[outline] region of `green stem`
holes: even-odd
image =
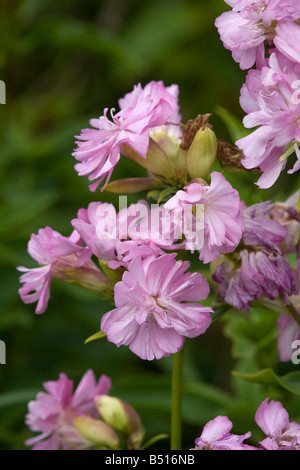
[[[291,304],[287,305],[287,307],[291,316],[293,317],[296,323],[300,326],[300,317],[298,312],[295,307],[294,307],[291,302]]]
[[[182,377],[183,373],[184,353],[184,346],[180,351],[173,355],[173,360],[172,383],[172,392],[171,415],[171,450],[181,450],[182,420]]]

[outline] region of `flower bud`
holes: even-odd
[[[161,176],[169,178],[173,173],[173,167],[170,159],[161,146],[150,137],[149,147],[146,159],[142,157],[130,148],[124,145],[122,148],[122,153],[133,160],[152,173]]]
[[[109,268],[108,263],[109,262],[98,259],[99,265],[105,274],[110,280],[112,285],[114,286],[116,283],[121,281],[124,271],[125,270],[121,267],[117,269],[113,269]]]
[[[103,293],[107,293],[112,291],[113,286],[109,278],[91,263],[87,263],[79,268],[71,268],[63,270],[63,280],[72,284],[75,284],[80,286],[91,291]]]
[[[120,443],[119,438],[117,434],[113,428],[106,423],[97,419],[92,418],[87,416],[79,416],[74,419],[73,423],[76,429],[82,437],[92,444],[95,447],[103,449],[112,449],[116,450],[120,448]]]
[[[175,162],[175,168],[178,174],[182,178],[184,178],[186,173],[186,166],[187,154],[187,150],[186,150],[181,147],[179,147],[176,155]]]
[[[111,426],[128,436],[134,448],[138,448],[142,441],[144,436],[144,429],[139,416],[135,410],[128,404],[117,398],[106,395],[103,395],[95,397],[95,403],[102,418]]]
[[[198,130],[190,147],[187,154],[187,169],[188,173],[191,178],[201,178],[206,179],[209,175],[211,173],[212,167],[217,155],[218,144],[217,139],[215,134],[209,127],[205,127]]]
[[[119,194],[130,194],[139,192],[147,190],[155,189],[158,185],[157,181],[151,177],[146,178],[129,178],[121,180],[116,180],[112,182],[108,183],[105,189],[109,192]]]

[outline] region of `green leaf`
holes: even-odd
[[[112,193],[119,194],[125,194],[127,193],[132,194],[152,189],[158,186],[157,182],[152,178],[128,178],[121,180],[116,180],[107,184],[105,190]]]
[[[273,367],[275,358],[273,357],[274,353],[274,342],[276,342],[275,336],[277,332],[276,315],[266,315],[266,310],[252,307],[250,312],[246,314],[234,311],[229,311],[224,318],[225,324],[224,334],[232,341],[232,353],[234,358],[239,359],[246,359],[260,357],[267,361],[265,364],[266,367]]]
[[[176,188],[174,187],[168,187],[161,192],[159,197],[157,201],[157,204],[159,204],[164,201],[167,200],[168,196],[174,195],[176,192]]]
[[[161,191],[159,190],[152,190],[147,193],[147,199],[152,199],[156,201],[157,201],[160,195]]]
[[[234,376],[240,378],[249,382],[278,387],[283,388],[296,395],[300,395],[300,372],[291,372],[283,376],[278,376],[272,369],[268,368],[253,374],[240,373],[235,371],[232,372]]]
[[[0,233],[13,231],[20,227],[24,226],[28,221],[33,220],[46,212],[47,209],[54,204],[57,199],[55,191],[39,192],[37,190],[35,194],[24,194],[23,197],[11,201],[9,206],[2,206],[0,210],[0,221],[1,219]]]
[[[198,382],[185,383],[183,389],[185,395],[194,395],[198,397],[203,399],[208,400],[218,406],[224,407],[233,406],[234,400],[222,390],[210,385],[204,383]]]
[[[37,390],[29,389],[30,390],[26,389],[25,390],[9,391],[11,392],[4,393],[0,395],[0,408],[5,408],[9,406],[13,406],[21,404],[25,404],[34,399],[38,392]]]
[[[106,334],[104,332],[100,331],[96,333],[86,339],[84,344],[86,344],[95,340],[100,339],[106,337]]]
[[[226,109],[221,106],[216,106],[215,110],[216,114],[220,117],[226,126],[229,132],[233,142],[235,142],[240,139],[248,135],[249,131],[245,128],[240,120],[230,112]]]
[[[157,442],[163,439],[165,439],[169,438],[169,435],[167,434],[160,434],[158,435],[153,437],[146,442],[141,448],[141,450],[146,450],[144,449],[148,448]]]

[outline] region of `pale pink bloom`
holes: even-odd
[[[91,202],[87,209],[81,209],[78,213],[78,217],[70,222],[79,235],[83,243],[85,243],[90,256],[94,255],[101,260],[108,261],[115,258],[116,254],[115,252],[118,243],[117,220],[117,213],[112,203]]]
[[[300,63],[300,25],[296,23],[300,18],[300,8],[298,0],[227,0],[226,2],[232,7],[232,11],[224,12],[215,22],[224,45],[227,49],[231,50],[234,60],[240,64],[241,69],[250,69],[256,62],[259,67],[265,55],[265,45],[269,46],[274,44],[278,50],[291,60]]]
[[[262,441],[260,443],[263,449],[268,450],[300,450],[300,425],[294,422],[289,422],[289,415],[280,402],[271,400],[269,403],[269,398],[266,398],[261,404],[257,410],[255,416],[255,420],[258,426],[260,427],[267,437]]]
[[[174,100],[173,107],[173,112],[169,119],[169,124],[150,129],[150,137],[157,141],[161,141],[160,136],[167,136],[174,139],[179,145],[183,134],[182,130],[180,125],[182,116],[181,117],[178,99],[179,97],[179,89],[178,85],[174,84],[166,88],[169,94],[173,96]]]
[[[225,416],[219,416],[208,422],[204,427],[201,436],[195,440],[196,448],[191,450],[256,450],[258,449],[242,443],[251,436],[251,431],[243,435],[235,435],[230,432],[233,426],[232,422]]]
[[[165,208],[174,214],[174,223],[177,224],[177,231],[182,228],[182,233],[187,238],[186,248],[192,251],[199,250],[199,257],[204,263],[208,263],[219,258],[220,254],[233,252],[241,240],[244,224],[240,209],[240,200],[238,192],[234,189],[221,173],[214,171],[211,175],[211,181],[210,185],[204,185],[195,182],[190,184],[180,191],[165,204]]]
[[[185,273],[191,263],[175,260],[176,252],[158,257],[150,256],[142,260],[139,256],[132,260],[123,276],[121,281],[115,285],[115,302],[116,308],[107,313],[102,317],[101,330],[107,334],[107,339],[118,346],[127,345],[131,351],[143,359],[151,360],[161,358],[177,352],[183,347],[185,337],[192,338],[204,333],[211,323],[211,317],[212,309],[196,303],[207,298],[209,291],[209,286],[204,276],[199,273]]]
[[[111,113],[111,121],[107,117],[108,108],[104,110],[104,115],[97,119],[90,120],[90,124],[94,129],[83,129],[76,142],[77,147],[72,155],[80,162],[74,166],[80,175],[89,175],[89,180],[96,182],[89,186],[93,192],[105,177],[108,183],[115,166],[119,161],[122,146],[127,146],[146,159],[149,145],[150,131],[154,127],[165,125],[176,112],[178,104],[172,87],[170,93],[162,82],[151,81],[143,89],[140,84],[136,85],[131,93],[126,94],[124,98],[119,100],[120,111],[115,114]]]
[[[57,381],[44,382],[44,388],[47,392],[39,392],[35,400],[28,403],[28,413],[26,416],[26,424],[32,431],[42,433],[28,440],[24,443],[28,446],[33,446],[33,450],[79,450],[89,448],[91,444],[81,437],[73,425],[74,418],[78,416],[91,416],[96,418],[99,415],[94,402],[95,395],[107,395],[111,387],[111,379],[105,375],[101,376],[97,383],[93,371],[88,370],[82,378],[74,393],[73,392],[73,381],[69,379],[65,374],[61,373]]]
[[[115,268],[121,266],[128,267],[128,263],[136,257],[140,257],[143,259],[151,255],[158,256],[164,254],[164,250],[178,249],[182,245],[175,245],[176,240],[174,240],[172,226],[172,222],[163,206],[154,205],[154,207],[150,207],[146,201],[140,200],[137,204],[132,204],[127,208],[120,211],[117,217],[119,235],[122,234],[124,239],[118,244],[116,251],[118,261],[111,261],[108,267]]]
[[[243,151],[245,158],[242,162],[246,169],[259,167],[263,173],[257,183],[261,188],[267,188],[273,185],[286,165],[288,156],[296,152],[297,159],[292,169],[287,172],[292,174],[300,169],[300,151],[298,147],[300,140],[300,100],[296,94],[295,85],[300,79],[300,64],[293,63],[280,54],[273,53],[261,70],[249,70],[246,81],[241,91],[240,105],[247,114],[243,121],[245,128],[259,127],[253,132],[235,143]]]
[[[172,249],[174,241],[171,237],[171,229],[168,231],[166,227],[168,221],[163,207],[157,207],[151,208],[147,202],[143,200],[122,209],[118,214],[112,204],[97,202],[90,203],[87,210],[81,210],[79,217],[71,222],[76,231],[80,236],[81,240],[87,245],[89,255],[93,254],[98,257],[101,261],[107,261],[110,268],[115,269],[120,266],[127,266],[129,262],[137,256],[144,258],[152,254],[156,256],[163,253],[163,248]]]
[[[17,267],[18,270],[25,273],[20,278],[20,282],[24,284],[19,291],[22,301],[27,304],[37,302],[36,313],[41,314],[46,310],[50,296],[50,288],[52,279],[57,278],[67,282],[76,283],[95,290],[100,290],[109,286],[109,281],[100,271],[90,259],[90,255],[86,248],[82,247],[75,242],[48,227],[40,229],[37,235],[33,234],[28,244],[28,254],[42,266],[36,268],[30,269],[23,267]],[[73,233],[72,238],[78,241],[78,237]]]

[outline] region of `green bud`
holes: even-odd
[[[104,449],[112,449],[116,450],[120,448],[120,443],[119,438],[117,434],[113,428],[106,423],[97,419],[92,418],[88,417],[79,416],[74,419],[73,423],[76,429],[84,439],[91,443],[93,447]]]
[[[181,148],[183,147],[179,147],[175,158],[175,168],[178,174],[182,176],[183,175],[185,175],[186,171],[187,151],[188,150]]]
[[[212,167],[217,155],[218,144],[217,139],[215,134],[209,127],[205,127],[198,130],[190,147],[187,153],[187,169],[188,173],[191,178],[201,178],[206,179],[209,175],[211,173]]]
[[[63,280],[69,283],[78,285],[88,290],[96,292],[105,293],[111,292],[113,287],[109,278],[99,271],[100,270],[92,265],[86,264],[79,268],[72,268],[63,270],[64,275]]]
[[[117,398],[106,395],[102,395],[95,398],[95,403],[102,418],[112,427],[124,433],[128,437],[134,448],[139,448],[144,436],[144,429],[140,418],[136,411],[128,404]]]
[[[123,154],[135,161],[153,174],[169,178],[173,173],[173,167],[170,159],[161,146],[156,142],[150,138],[149,147],[146,159],[142,157],[133,150],[125,145],[123,145],[121,149]]]
[[[121,267],[117,269],[112,269],[108,267],[108,262],[100,259],[98,259],[99,265],[105,274],[110,280],[112,285],[114,286],[116,283],[121,281],[124,271],[125,270]]]
[[[112,182],[108,183],[105,189],[109,192],[119,194],[130,194],[139,192],[147,190],[155,189],[158,185],[157,181],[153,178],[150,177],[146,178],[131,178],[120,180],[116,180]]]

